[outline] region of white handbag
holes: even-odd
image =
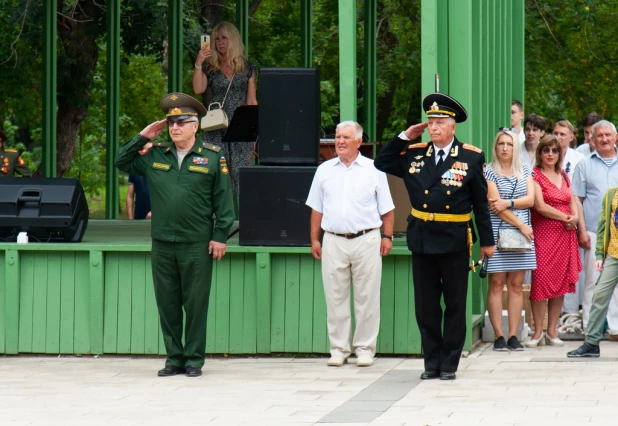
[[[229,121],[227,115],[223,109],[223,107],[233,80],[234,78],[234,74],[229,84],[224,98],[223,103],[215,102],[211,103],[208,108],[207,114],[202,118],[201,122],[201,126],[202,130],[207,131],[212,131],[227,128],[229,125]],[[212,109],[212,107],[218,105],[218,109]]]

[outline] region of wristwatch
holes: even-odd
[[[393,236],[391,235],[381,234],[381,238],[383,239],[386,238],[391,240],[392,242],[393,240]]]

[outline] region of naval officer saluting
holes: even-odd
[[[462,105],[454,99],[441,93],[431,93],[422,102],[428,121],[410,127],[382,148],[373,163],[377,169],[403,179],[412,205],[407,231],[407,244],[412,253],[412,261],[416,316],[421,335],[425,369],[420,379],[434,379],[451,380],[455,378],[466,335],[466,301],[471,250],[475,236],[471,216],[473,210],[481,247],[481,256],[492,257],[495,248],[487,201],[487,186],[483,173],[485,157],[480,148],[460,142],[455,136],[456,124],[466,121],[468,115]],[[432,142],[411,144],[410,141],[420,136],[427,127]],[[443,315],[440,301],[444,296],[445,310]]]

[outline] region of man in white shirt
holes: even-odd
[[[560,120],[555,125],[552,134],[556,136],[560,142],[563,153],[563,161],[562,168],[568,175],[570,180],[572,181],[575,168],[580,161],[584,159],[584,155],[569,147],[570,145],[575,138],[575,130],[573,125],[567,120]]]
[[[521,143],[525,142],[526,137],[522,126],[522,122],[524,115],[523,106],[521,102],[517,100],[513,100],[511,104],[511,131],[517,135],[518,135],[519,141]]]
[[[576,151],[582,154],[587,158],[595,151],[595,142],[592,133],[593,125],[602,120],[602,117],[597,113],[593,111],[587,114],[583,120],[582,124],[584,131],[584,143],[575,149]]]
[[[520,150],[522,162],[523,164],[527,164],[531,170],[534,166],[536,153],[536,149],[540,140],[545,134],[546,122],[544,118],[536,114],[532,113],[525,118],[524,125],[524,131],[526,139],[521,145]]]
[[[358,151],[362,141],[362,127],[354,121],[343,121],[336,128],[335,148],[338,157],[322,163],[316,171],[306,203],[312,210],[310,227],[313,258],[322,261],[322,275],[327,308],[327,318],[331,356],[327,365],[339,367],[346,363],[353,349],[356,353],[358,366],[372,366],[375,353],[380,321],[380,290],[382,266],[381,256],[387,256],[392,248],[394,217],[394,206],[389,189],[386,175],[375,168],[372,160],[362,156]],[[356,329],[351,340],[350,285],[352,281],[354,286],[354,305]],[[320,231],[324,230],[323,244],[320,243]],[[384,234],[379,232],[384,224]]]

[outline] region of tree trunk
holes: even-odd
[[[75,152],[76,142],[81,124],[86,117],[91,95],[93,77],[99,54],[99,49],[96,41],[105,30],[104,21],[104,10],[93,0],[79,0],[72,20],[60,14],[57,21],[58,33],[62,46],[62,52],[58,51],[58,68],[64,68],[63,72],[58,72],[58,76],[67,76],[58,80],[57,90],[58,94],[57,129],[57,174],[60,178],[69,168]],[[62,10],[62,2],[59,1],[58,10]]]

